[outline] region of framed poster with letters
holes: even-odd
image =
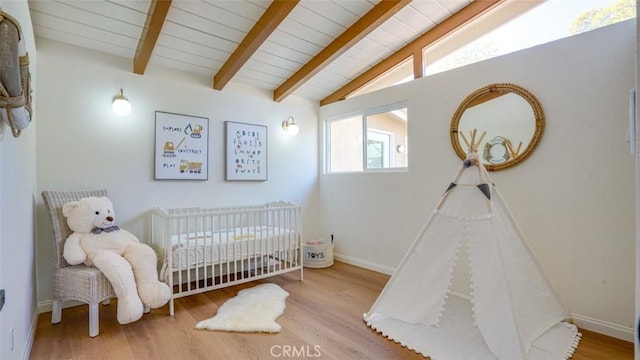
[[[208,144],[209,118],[192,116],[156,111],[155,116],[155,179],[202,180],[208,180]]]
[[[226,121],[225,126],[226,168],[226,180],[242,180],[267,181],[267,127],[265,126]]]

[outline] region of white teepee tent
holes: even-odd
[[[564,322],[569,316],[539,267],[515,221],[478,158],[475,151],[471,151],[469,156],[416,238],[402,261],[370,310],[362,316],[369,326],[390,339],[431,359],[446,360],[499,359],[503,360],[538,359],[558,360],[571,357],[580,339],[580,334],[574,325]],[[469,296],[461,296],[450,290],[457,259],[468,262],[471,288]]]

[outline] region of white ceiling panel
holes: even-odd
[[[211,71],[208,67],[204,67],[197,65],[180,61],[173,58],[169,58],[162,56],[157,55],[153,54],[150,65],[155,66],[160,66],[170,68],[175,70],[182,71],[190,73],[197,74],[207,79],[207,81],[211,81]]]
[[[303,54],[307,55],[311,57],[315,55],[322,50],[323,47],[314,44],[301,37],[296,36],[296,35],[284,32],[279,30],[275,30],[269,37],[269,41],[277,44],[281,46]]]
[[[290,19],[286,19],[278,28],[278,30],[288,34],[296,36],[301,38],[322,48],[331,42],[334,38],[327,34],[317,29],[311,27],[306,24],[296,21]]]
[[[311,10],[299,4],[289,15],[286,21],[294,21],[307,26],[315,30],[324,34],[333,39],[340,35],[346,28],[346,27],[338,25],[336,22],[326,17],[320,16]]]
[[[177,43],[172,46],[178,47],[181,42],[193,42],[201,44],[201,45],[215,49],[223,53],[230,54],[234,51],[237,46],[237,44],[226,39],[202,32],[180,24],[169,22],[165,22],[163,26],[162,32],[158,40],[159,41],[165,36],[169,37],[164,41],[173,41],[171,39]]]
[[[182,10],[178,8],[171,8],[167,16],[166,21],[184,26],[211,36],[221,38],[237,44],[240,43],[246,34],[246,32],[241,31],[229,26],[226,24],[212,21],[205,17]]]
[[[212,69],[218,68],[222,66],[222,62],[213,60],[209,58],[193,53],[189,53],[160,45],[158,45],[154,50],[154,56],[158,55],[157,56],[171,59],[182,62],[189,65],[193,65],[207,69],[212,73]]]
[[[357,1],[351,0],[349,1],[341,1],[335,2],[340,6],[348,10],[354,14],[358,17],[360,17],[365,14],[373,8],[378,2],[377,0],[376,1],[370,0],[372,1],[365,0]]]
[[[409,5],[399,11],[393,19],[398,21],[406,26],[411,28],[415,33],[423,33],[425,29],[429,29],[437,24],[430,19],[423,13],[414,8],[413,3],[410,3]]]
[[[64,3],[52,1],[36,1],[37,7],[32,7],[30,11],[43,14],[63,20],[61,30],[66,31],[66,23],[70,26],[81,24],[91,28],[102,29],[106,31],[127,36],[134,38],[139,38],[142,27],[119,19],[106,16],[94,11],[90,11],[85,8],[81,8],[70,5],[76,3]],[[131,13],[130,9],[122,7],[118,7],[125,13]],[[144,16],[140,20],[144,25]],[[94,4],[91,2],[85,2],[88,4]],[[96,2],[99,4],[104,2]]]
[[[96,51],[126,58],[132,58],[136,49],[121,46],[121,44],[117,44],[101,42],[97,42],[93,39],[85,36],[61,31],[54,27],[35,26],[33,31],[38,31],[46,34],[45,38],[61,42]]]
[[[335,24],[339,25],[343,28],[348,28],[363,15],[354,14],[354,13],[341,6],[337,2],[326,0],[322,1],[314,0],[302,0],[298,6],[310,10],[315,16],[319,16],[329,20]],[[354,1],[363,1],[361,0],[351,0]]]
[[[290,60],[297,63],[304,64],[309,61],[312,57],[311,55],[305,54],[289,47],[281,45],[272,41],[268,40],[258,49],[275,56]]]
[[[466,5],[470,4],[473,0],[439,0],[438,2],[452,14],[456,12]]]
[[[159,37],[156,47],[162,47],[171,49],[175,51],[183,52],[188,56],[194,56],[206,58],[213,60],[220,65],[211,69],[212,72],[219,67],[222,66],[228,57],[229,53],[220,50],[202,43],[183,40],[166,35]],[[177,42],[181,43],[179,47],[174,46]]]
[[[422,32],[416,29],[412,26],[399,18],[403,14],[398,14],[398,16],[390,19],[386,22],[379,28],[388,32],[394,36],[399,40],[406,43],[420,36]],[[422,29],[424,29],[424,18],[422,24]]]

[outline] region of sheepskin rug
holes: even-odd
[[[283,314],[286,306],[285,301],[290,294],[277,285],[269,283],[265,283],[239,291],[235,297],[228,300],[220,306],[215,316],[209,319],[201,321],[196,325],[196,329],[217,330],[221,331],[244,332],[259,332],[276,333],[280,331],[281,327],[275,320]]]

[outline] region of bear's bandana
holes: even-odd
[[[113,231],[120,230],[118,226],[110,226],[112,227],[102,228],[93,228],[91,232],[94,234],[101,234],[103,231],[108,233]]]

